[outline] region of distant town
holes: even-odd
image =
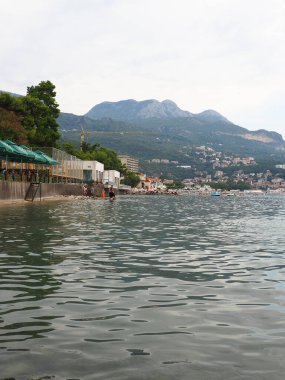
[[[230,182],[235,183],[244,183],[248,188],[265,190],[270,189],[285,189],[285,181],[284,176],[285,164],[275,165],[275,173],[267,169],[261,171],[255,170],[258,166],[254,156],[248,156],[242,157],[231,154],[225,154],[222,152],[218,152],[211,148],[206,146],[200,146],[195,149],[196,160],[202,164],[208,164],[209,170],[197,170],[197,166],[195,163],[191,165],[181,165],[178,161],[165,158],[154,158],[146,162],[151,163],[169,165],[174,165],[181,168],[195,170],[195,176],[181,181],[185,186],[185,188],[190,188],[202,186],[209,183],[216,182],[221,184]],[[231,170],[231,175],[228,174],[229,170],[224,170],[229,168],[237,170]],[[169,179],[166,181],[162,181],[169,183]],[[281,172],[277,172],[279,168]]]

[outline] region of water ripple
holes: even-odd
[[[47,373],[56,380],[75,378],[82,380],[107,379],[199,379],[223,380],[228,379],[283,380],[285,351],[283,337],[285,333],[285,282],[284,231],[285,197],[236,197],[215,199],[203,197],[141,197],[119,197],[115,203],[91,199],[74,202],[53,202],[1,208],[0,231],[0,324],[1,376],[22,380],[45,377]]]

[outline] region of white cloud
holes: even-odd
[[[84,114],[95,104],[105,100],[138,99],[155,98],[160,100],[168,98],[173,100],[182,108],[196,113],[208,108],[216,109],[231,120],[250,129],[264,128],[264,119],[268,129],[274,129],[285,134],[285,113],[279,106],[284,98],[285,79],[283,74],[285,61],[285,3],[281,0],[204,0],[199,2],[195,0],[50,0],[2,1],[0,14],[1,88],[8,91],[25,93],[26,87],[48,78],[56,85],[60,107],[63,111]]]

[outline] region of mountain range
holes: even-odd
[[[252,131],[234,124],[225,117],[214,110],[209,110],[196,114],[182,110],[171,100],[158,101],[154,99],[150,100],[140,101],[130,99],[116,102],[104,102],[94,106],[84,116],[78,116],[73,114],[61,113],[58,120],[63,138],[79,142],[82,129],[86,132],[85,136],[89,142],[98,142],[116,150],[121,153],[131,154],[143,159],[162,158],[176,159],[182,163],[186,163],[188,159],[184,152],[198,145],[205,145],[217,150],[227,153],[254,155],[261,157],[268,155],[276,157],[284,157],[285,143],[281,135],[275,132],[264,130]]]
[[[206,110],[200,113],[194,113],[180,109],[172,100],[159,101],[154,99],[139,101],[129,99],[115,102],[103,102],[96,105],[83,115],[78,115],[62,112],[57,120],[62,134],[62,141],[73,143],[79,147],[83,130],[85,142],[98,143],[122,154],[128,154],[138,158],[143,169],[147,166],[146,162],[155,159],[175,161],[182,165],[192,165],[198,147],[204,146],[217,152],[221,152],[225,155],[252,156],[257,160],[285,164],[285,142],[280,134],[266,130],[251,131],[235,124],[219,113],[213,110]]]
[[[92,119],[99,119],[107,117],[117,120],[133,121],[136,120],[143,120],[156,118],[157,119],[170,120],[178,118],[193,118],[195,117],[207,121],[221,121],[219,120],[227,121],[227,119],[215,111],[211,110],[208,110],[196,115],[187,111],[181,110],[172,100],[165,100],[161,102],[154,99],[141,101],[138,101],[131,99],[115,102],[104,102],[94,106],[94,107],[84,115]]]

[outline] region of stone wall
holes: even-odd
[[[24,200],[30,185],[30,183],[26,182],[20,182],[0,181],[0,200]],[[67,195],[82,195],[82,184],[68,184],[46,183],[41,183],[41,198],[56,196]],[[36,195],[36,199],[40,197],[39,190]]]

